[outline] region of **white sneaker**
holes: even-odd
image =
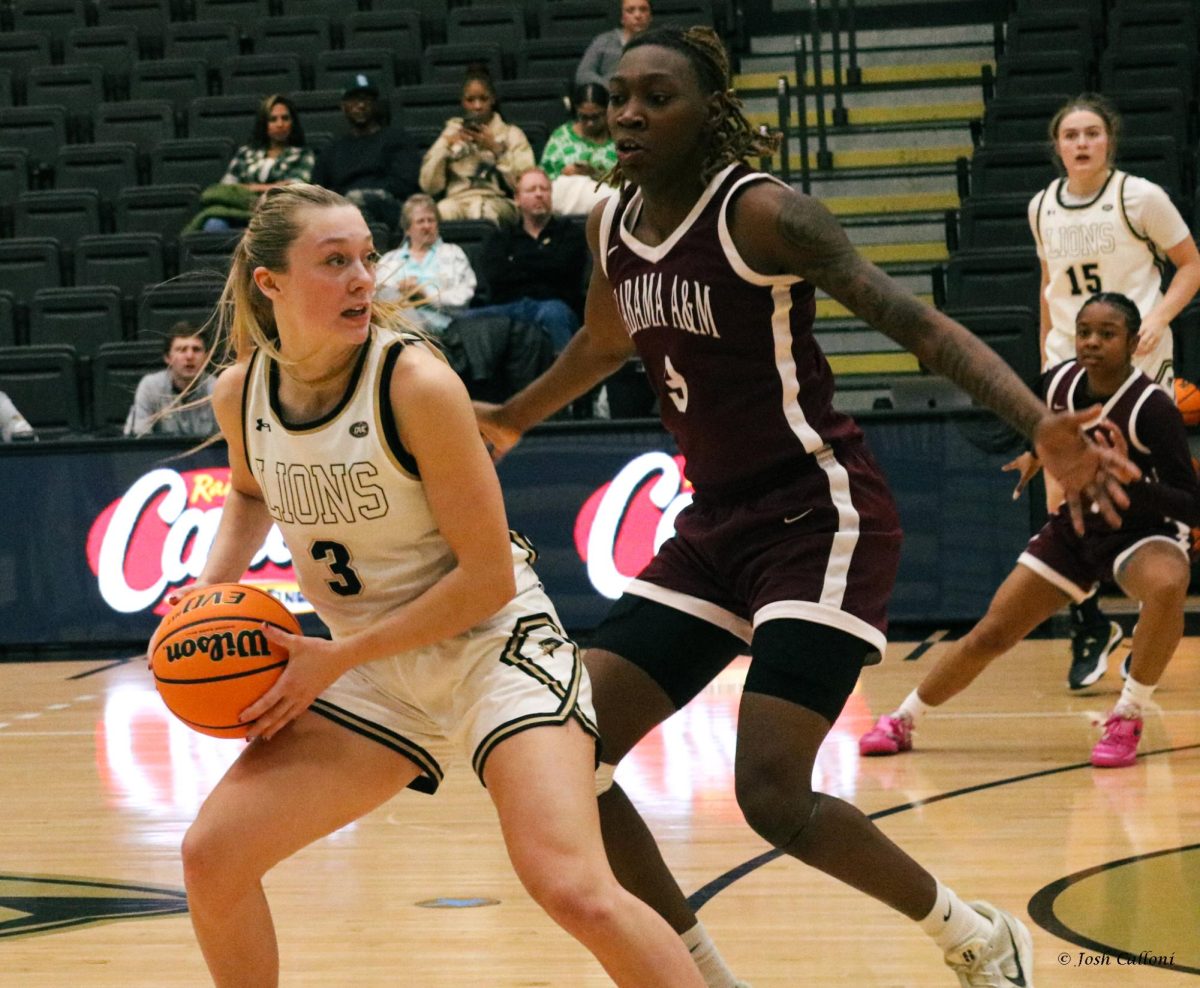
[[[975,901],[968,904],[992,924],[991,934],[985,939],[974,938],[958,946],[946,954],[945,963],[957,974],[961,988],[1033,988],[1032,973],[1032,937],[1023,923],[1010,914],[987,903]]]

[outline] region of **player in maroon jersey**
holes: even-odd
[[[920,923],[958,974],[975,986],[1028,984],[1032,942],[1023,924],[996,907],[963,903],[846,801],[812,791],[813,761],[864,665],[878,661],[885,642],[885,613],[899,556],[900,531],[892,498],[854,422],[832,409],[833,375],[812,334],[815,288],[821,288],[1032,437],[1049,470],[1067,485],[1079,521],[1085,493],[1117,522],[1111,498],[1126,503],[1114,478],[1130,479],[1137,471],[1117,454],[1083,438],[1084,415],[1051,414],[998,357],[966,330],[910,295],[856,253],[832,216],[816,201],[746,167],[744,160],[772,150],[746,121],[730,88],[728,58],[713,31],[651,30],[629,42],[610,84],[609,127],[617,145],[623,193],[596,207],[587,224],[594,265],[583,327],[544,375],[502,406],[479,408],[482,430],[501,454],[525,431],[601,382],[637,351],[658,394],[664,420],[685,455],[696,498],[676,519],[676,530],[599,627],[587,656],[604,743],[598,785],[606,844],[619,880],[665,916],[685,939],[711,988],[736,984],[664,864],[642,819],[612,779],[613,766],[650,730],[697,694],[729,661],[749,648],[752,658],[741,703],[736,771],[737,799],[750,825],[773,846],[873,896]]]
[[[988,665],[1069,602],[1086,598],[1102,577],[1109,577],[1141,604],[1126,684],[1090,757],[1096,767],[1125,767],[1134,763],[1143,725],[1141,714],[1182,637],[1184,604],[1190,578],[1189,527],[1200,524],[1200,487],[1192,462],[1182,418],[1172,399],[1132,365],[1141,319],[1136,305],[1122,294],[1105,293],[1092,296],[1076,315],[1076,358],[1049,369],[1042,380],[1051,409],[1074,410],[1102,402],[1108,427],[1118,429],[1131,458],[1142,470],[1142,480],[1128,487],[1130,500],[1118,529],[1096,515],[1086,518],[1086,534],[1078,535],[1061,508],[1033,538],[996,593],[985,616],[939,662],[895,712],[884,716],[859,742],[863,755],[888,755],[912,749],[911,730],[928,708],[939,706],[966,688]],[[1018,495],[1040,467],[1033,455],[1027,452],[1005,468],[1019,470]]]

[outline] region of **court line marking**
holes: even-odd
[[[868,814],[870,820],[875,821],[907,811],[921,808],[935,803],[1008,785],[1084,769],[1092,769],[1090,762],[1081,762],[1055,768],[1041,770],[961,788],[901,804]],[[706,884],[687,897],[688,904],[695,912],[718,894],[738,880],[777,859],[786,856],[783,850],[771,849],[729,870]],[[1199,743],[1148,751],[1139,756],[1139,760],[1165,754],[1173,754],[1200,749]]]

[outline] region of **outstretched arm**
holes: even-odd
[[[734,238],[750,266],[764,273],[790,273],[808,280],[913,353],[927,366],[955,382],[981,405],[987,406],[1033,442],[1045,467],[1062,483],[1078,525],[1082,525],[1081,496],[1092,498],[1115,526],[1120,522],[1114,504],[1123,507],[1129,502],[1117,484],[1135,478],[1137,468],[1113,449],[1103,449],[1085,439],[1081,427],[1088,415],[1053,415],[1025,385],[1002,358],[961,325],[922,302],[858,254],[831,213],[814,199],[767,182],[749,188],[738,203],[734,223]]]
[[[615,305],[611,287],[598,256],[599,219],[604,205],[600,203],[588,219],[587,237],[594,261],[587,295],[584,324],[548,369],[522,390],[499,406],[475,403],[481,431],[492,446],[497,459],[515,444],[523,433],[585,393],[619,369],[635,350]]]

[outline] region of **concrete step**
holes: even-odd
[[[929,250],[936,244],[944,247],[945,235],[945,225],[943,216],[930,217],[922,215],[885,215],[842,219],[842,226],[852,243],[861,248],[867,245],[930,245]]]
[[[843,198],[857,202],[839,203],[838,214],[885,212],[891,207],[908,212],[941,210],[958,207],[959,202],[953,164],[937,167],[922,167],[824,171],[810,170],[811,193],[825,200]],[[800,172],[798,167],[791,172],[791,182],[799,188]]]
[[[973,146],[968,125],[964,123],[947,126],[908,126],[900,128],[827,128],[825,134],[826,147],[835,154],[870,151],[940,152],[936,163],[953,162],[957,156],[971,157]],[[814,150],[820,138],[815,128],[810,127],[808,133],[809,148]],[[788,136],[792,153],[798,152],[799,133],[794,129]],[[774,127],[776,122],[773,115],[763,121]],[[752,124],[761,122],[750,117]],[[929,163],[905,161],[900,163]],[[885,160],[884,165],[894,164]],[[854,167],[847,162],[845,167]]]
[[[906,131],[925,129],[967,129],[971,120],[981,119],[985,104],[979,99],[939,103],[914,99],[909,105],[899,105],[895,102],[879,102],[879,94],[868,94],[877,102],[871,105],[858,98],[867,95],[847,93],[842,105],[846,111],[847,125],[834,127],[834,100],[826,94],[824,113],[827,128],[839,130],[858,129],[869,132]],[[773,128],[778,126],[778,97],[773,93],[769,95],[743,97],[744,113],[754,126],[765,124]],[[806,122],[811,129],[817,127],[818,115],[815,99],[810,93],[806,99]],[[799,99],[793,91],[790,95],[790,120],[793,127],[799,123]]]
[[[916,84],[954,86],[977,84],[981,78],[983,64],[992,64],[989,60],[977,59],[957,62],[932,62],[918,61],[908,64],[892,64],[862,67],[861,89],[910,87]],[[773,89],[779,76],[786,76],[790,86],[795,86],[794,60],[789,57],[774,56],[745,65],[735,76],[735,87],[740,91],[746,89]],[[824,87],[832,89],[835,79],[833,67],[823,63],[821,77]],[[815,76],[810,63],[806,71],[806,84],[810,87],[814,84]]]
[[[856,38],[859,52],[879,48],[928,49],[987,46],[993,41],[993,30],[990,24],[931,26],[916,28],[857,30]],[[751,37],[749,47],[752,55],[787,53],[793,49],[793,38],[790,34]],[[843,50],[848,50],[848,35],[842,30],[840,37]],[[827,31],[823,36],[823,48],[831,45],[832,37]]]

